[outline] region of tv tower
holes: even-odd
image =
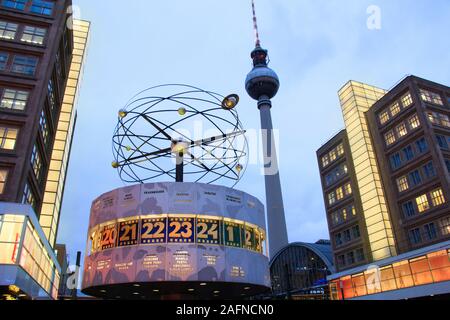
[[[269,250],[270,258],[274,257],[276,253],[288,244],[288,239],[282,194],[276,149],[273,132],[273,127],[271,115],[272,104],[271,100],[277,93],[279,89],[280,83],[278,76],[273,70],[268,67],[268,51],[262,48],[260,42],[254,0],[252,0],[253,17],[253,21],[256,40],[255,47],[251,54],[253,62],[253,69],[247,76],[245,86],[250,97],[258,101],[258,108],[260,112],[263,143],[265,178],[266,202],[268,229]]]

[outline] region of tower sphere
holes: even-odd
[[[280,83],[279,79],[277,75],[273,70],[268,67],[267,50],[265,50],[260,47],[256,47],[253,51],[251,55],[253,62],[254,67],[251,72],[247,75],[246,82],[246,91],[253,99],[258,100],[263,96],[267,96],[270,100],[277,94],[279,89]]]

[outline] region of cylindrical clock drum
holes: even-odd
[[[253,296],[269,291],[270,281],[266,243],[266,231],[264,207],[258,199],[246,193],[225,187],[198,183],[174,183],[141,184],[117,189],[100,196],[92,204],[82,286],[82,291],[89,295],[109,299],[159,299],[182,298],[209,299],[214,298],[223,299]]]

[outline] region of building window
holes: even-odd
[[[12,72],[28,75],[32,76],[33,74],[34,76],[37,66],[38,62],[38,58],[34,57],[27,56],[15,55],[12,67]]]
[[[408,180],[406,176],[400,177],[402,178],[397,179],[397,184],[399,192],[403,192],[409,189],[409,187]]]
[[[408,123],[411,130],[413,130],[419,127],[420,127],[420,121],[417,115],[417,114],[413,116],[414,117],[409,118]]]
[[[401,165],[402,164],[401,157],[399,153],[396,153],[390,157],[391,168],[394,170],[398,169]]]
[[[430,121],[432,124],[442,126],[448,128],[450,127],[450,120],[448,116],[447,115],[436,112],[429,112],[428,115],[428,117]]]
[[[390,131],[385,134],[385,139],[387,147],[388,146],[392,145],[396,140],[394,132],[392,130]]]
[[[436,93],[427,90],[421,89],[420,90],[420,94],[423,101],[426,102],[435,104],[443,106],[443,101],[440,95]]]
[[[348,172],[348,168],[346,164],[341,164],[335,169],[325,177],[326,186],[328,187],[329,186],[335,183],[345,177]]]
[[[335,235],[335,240],[336,246],[339,246],[343,244],[342,240],[342,236],[341,233],[339,233]]]
[[[423,153],[427,151],[428,149],[428,145],[425,139],[426,138],[421,138],[423,139],[418,140],[416,143],[417,148],[419,152],[419,153]]]
[[[412,147],[410,146],[407,147],[402,150],[405,158],[407,160],[405,161],[409,161],[413,159],[414,159],[414,152]]]
[[[42,28],[29,26],[25,26],[22,36],[21,41],[29,43],[37,44],[42,45],[44,42],[45,37],[46,33],[46,29]]]
[[[25,8],[27,0],[2,0],[1,4],[3,7],[15,9],[23,11]]]
[[[395,117],[399,112],[400,114],[400,107],[399,103],[394,103],[390,108],[390,112],[392,116],[393,117]]]
[[[322,167],[324,168],[335,161],[340,157],[344,155],[344,149],[343,144],[339,144],[336,148],[333,149],[327,154],[322,157]]]
[[[346,186],[345,184],[345,196],[348,196],[352,194],[352,188],[350,183],[349,182]]]
[[[419,170],[415,170],[409,174],[409,176],[411,183],[412,186],[416,186],[422,183],[422,179]]]
[[[423,167],[423,170],[427,179],[430,179],[435,177],[436,176],[436,172],[434,167],[433,162],[431,162],[427,164]]]
[[[430,209],[430,206],[427,195],[426,194],[416,198],[416,201],[419,213],[422,213]]]
[[[350,251],[347,255],[347,260],[349,265],[353,265],[355,262],[355,256],[353,250],[351,253]]]
[[[405,217],[409,218],[415,216],[415,214],[416,214],[414,205],[412,201],[410,201],[402,205],[403,209],[403,212]]]
[[[30,187],[29,183],[27,182],[24,189],[22,201],[23,204],[27,204],[31,205],[36,211],[36,202],[34,194]]]
[[[358,225],[357,225],[352,228],[353,238],[355,239],[360,238],[361,234],[360,233],[360,229]]]
[[[52,15],[54,6],[54,2],[52,1],[38,0],[32,0],[31,9],[30,7],[30,12],[48,16]]]
[[[342,187],[341,187],[337,189],[336,192],[336,197],[338,201],[343,199],[344,197],[344,191]]]
[[[437,142],[440,148],[443,149],[448,150],[449,146],[448,148],[448,143],[446,137],[445,137],[441,135],[436,135]]]
[[[450,216],[448,217],[444,217],[446,218],[441,219],[440,224],[442,235],[443,235],[445,236],[450,235]]]
[[[426,235],[428,240],[433,240],[437,238],[437,233],[436,228],[434,223],[429,223],[424,226],[425,234]]]
[[[413,100],[410,93],[407,93],[407,94],[403,96],[401,100],[402,100],[402,105],[403,103],[404,108],[406,108],[413,104]]]
[[[0,126],[0,149],[9,150],[14,150],[15,148],[17,138],[19,130],[15,128],[3,127]]]
[[[8,60],[9,55],[7,53],[1,52],[0,53],[0,71],[2,71],[6,70],[6,68]]]
[[[334,205],[332,204],[336,203],[336,196],[335,192],[332,192],[328,195],[328,199],[329,205]]]
[[[6,169],[0,169],[0,194],[3,194],[5,190],[6,183],[9,171]]]
[[[412,244],[417,245],[415,244],[420,244],[422,241],[421,233],[419,228],[417,228],[410,231],[410,240]]]
[[[22,111],[24,111],[27,104],[29,93],[25,91],[16,90],[12,89],[4,89],[1,99],[0,106],[1,108]]]
[[[407,135],[408,133],[406,126],[403,122],[402,124],[401,124],[397,127],[396,128],[397,135],[400,139],[401,138]]]
[[[445,203],[446,202],[443,193],[442,189],[438,189],[431,192],[431,197],[433,206],[436,207],[441,205]]]
[[[344,233],[344,241],[346,242],[350,242],[352,240],[351,235],[351,234],[350,230],[345,230]]]
[[[389,113],[386,111],[382,111],[384,112],[380,113],[379,118],[381,125],[383,125],[389,121],[390,119]]]
[[[43,166],[42,162],[42,158],[37,145],[36,143],[33,148],[31,160],[31,164],[37,180],[40,181]]]
[[[361,262],[365,260],[365,256],[364,251],[362,248],[356,250],[356,258],[358,262]]]
[[[41,111],[40,122],[40,132],[41,132],[45,147],[46,146],[47,146],[49,134],[49,130],[46,116],[44,110]]]
[[[15,38],[18,27],[18,24],[8,22],[4,21],[0,21],[0,37],[1,39],[14,40]]]
[[[337,258],[339,268],[340,267],[344,267],[346,264],[345,260],[345,256],[343,255],[339,255]]]

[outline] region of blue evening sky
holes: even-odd
[[[450,0],[256,0],[262,45],[269,50],[272,68],[278,73],[282,83],[279,94],[273,101],[272,114],[275,128],[280,130],[280,166],[288,228],[290,241],[314,242],[319,239],[328,237],[327,225],[315,151],[344,126],[336,92],[350,79],[389,89],[407,74],[412,74],[445,84],[450,85]],[[244,78],[251,68],[249,55],[254,46],[250,0],[166,0],[162,1],[150,0],[109,1],[73,0],[81,8],[81,18],[92,21],[91,39],[78,108],[78,117],[63,205],[60,231],[58,241],[67,244],[72,264],[77,250],[85,251],[88,220],[92,200],[103,193],[124,185],[112,167],[111,137],[117,120],[117,111],[136,93],[150,86],[167,83],[186,83],[224,94],[238,93],[241,97],[239,112],[246,128],[260,128],[257,104],[247,96],[244,87]],[[264,202],[265,197],[263,177],[258,166],[251,166],[237,188],[253,194]],[[370,5],[378,5],[381,10],[381,30],[369,30],[366,25],[368,15],[366,11]]]

